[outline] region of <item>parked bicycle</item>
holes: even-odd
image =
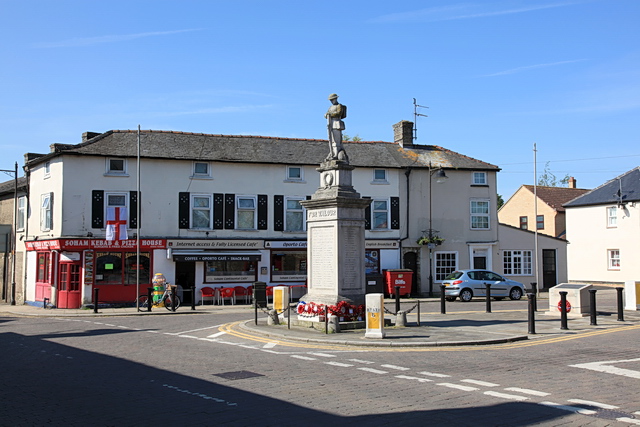
[[[164,293],[160,296],[153,295],[151,302],[151,307],[160,307],[164,306],[168,310],[172,310],[172,299],[171,288],[173,288],[175,296],[175,309],[178,309],[180,307],[181,301],[177,294],[176,295],[177,286],[171,285],[167,283],[167,285],[164,290]],[[136,304],[137,302],[138,311],[147,311],[150,303],[148,295],[140,295],[137,299]]]

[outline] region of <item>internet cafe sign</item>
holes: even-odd
[[[264,240],[251,240],[217,239],[215,240],[167,240],[167,247],[173,249],[200,249],[204,250],[209,249],[216,249],[218,250],[222,249],[229,250],[252,249],[264,249]]]

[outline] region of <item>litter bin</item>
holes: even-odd
[[[410,296],[412,284],[413,276],[413,271],[409,269],[391,269],[385,271],[386,294],[391,295],[395,295],[395,287],[398,286],[400,287],[399,291],[400,295]]]
[[[253,287],[253,300],[254,304],[262,308],[267,308],[266,283],[264,282],[254,282]]]
[[[384,293],[384,279],[382,274],[375,273],[371,273],[366,275],[366,294],[375,293]]]

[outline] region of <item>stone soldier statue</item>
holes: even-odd
[[[347,106],[337,103],[338,95],[334,93],[327,98],[331,101],[332,105],[324,116],[328,121],[327,125],[330,147],[330,152],[326,159],[327,160],[340,160],[348,162],[348,158],[344,149],[342,142],[342,132],[345,128],[344,122],[341,120],[347,117]]]

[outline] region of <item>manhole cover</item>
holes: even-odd
[[[264,376],[264,375],[248,371],[247,371],[241,370],[243,371],[225,372],[227,373],[214,374],[214,376],[217,376],[226,379],[230,380],[234,380],[250,378]]]

